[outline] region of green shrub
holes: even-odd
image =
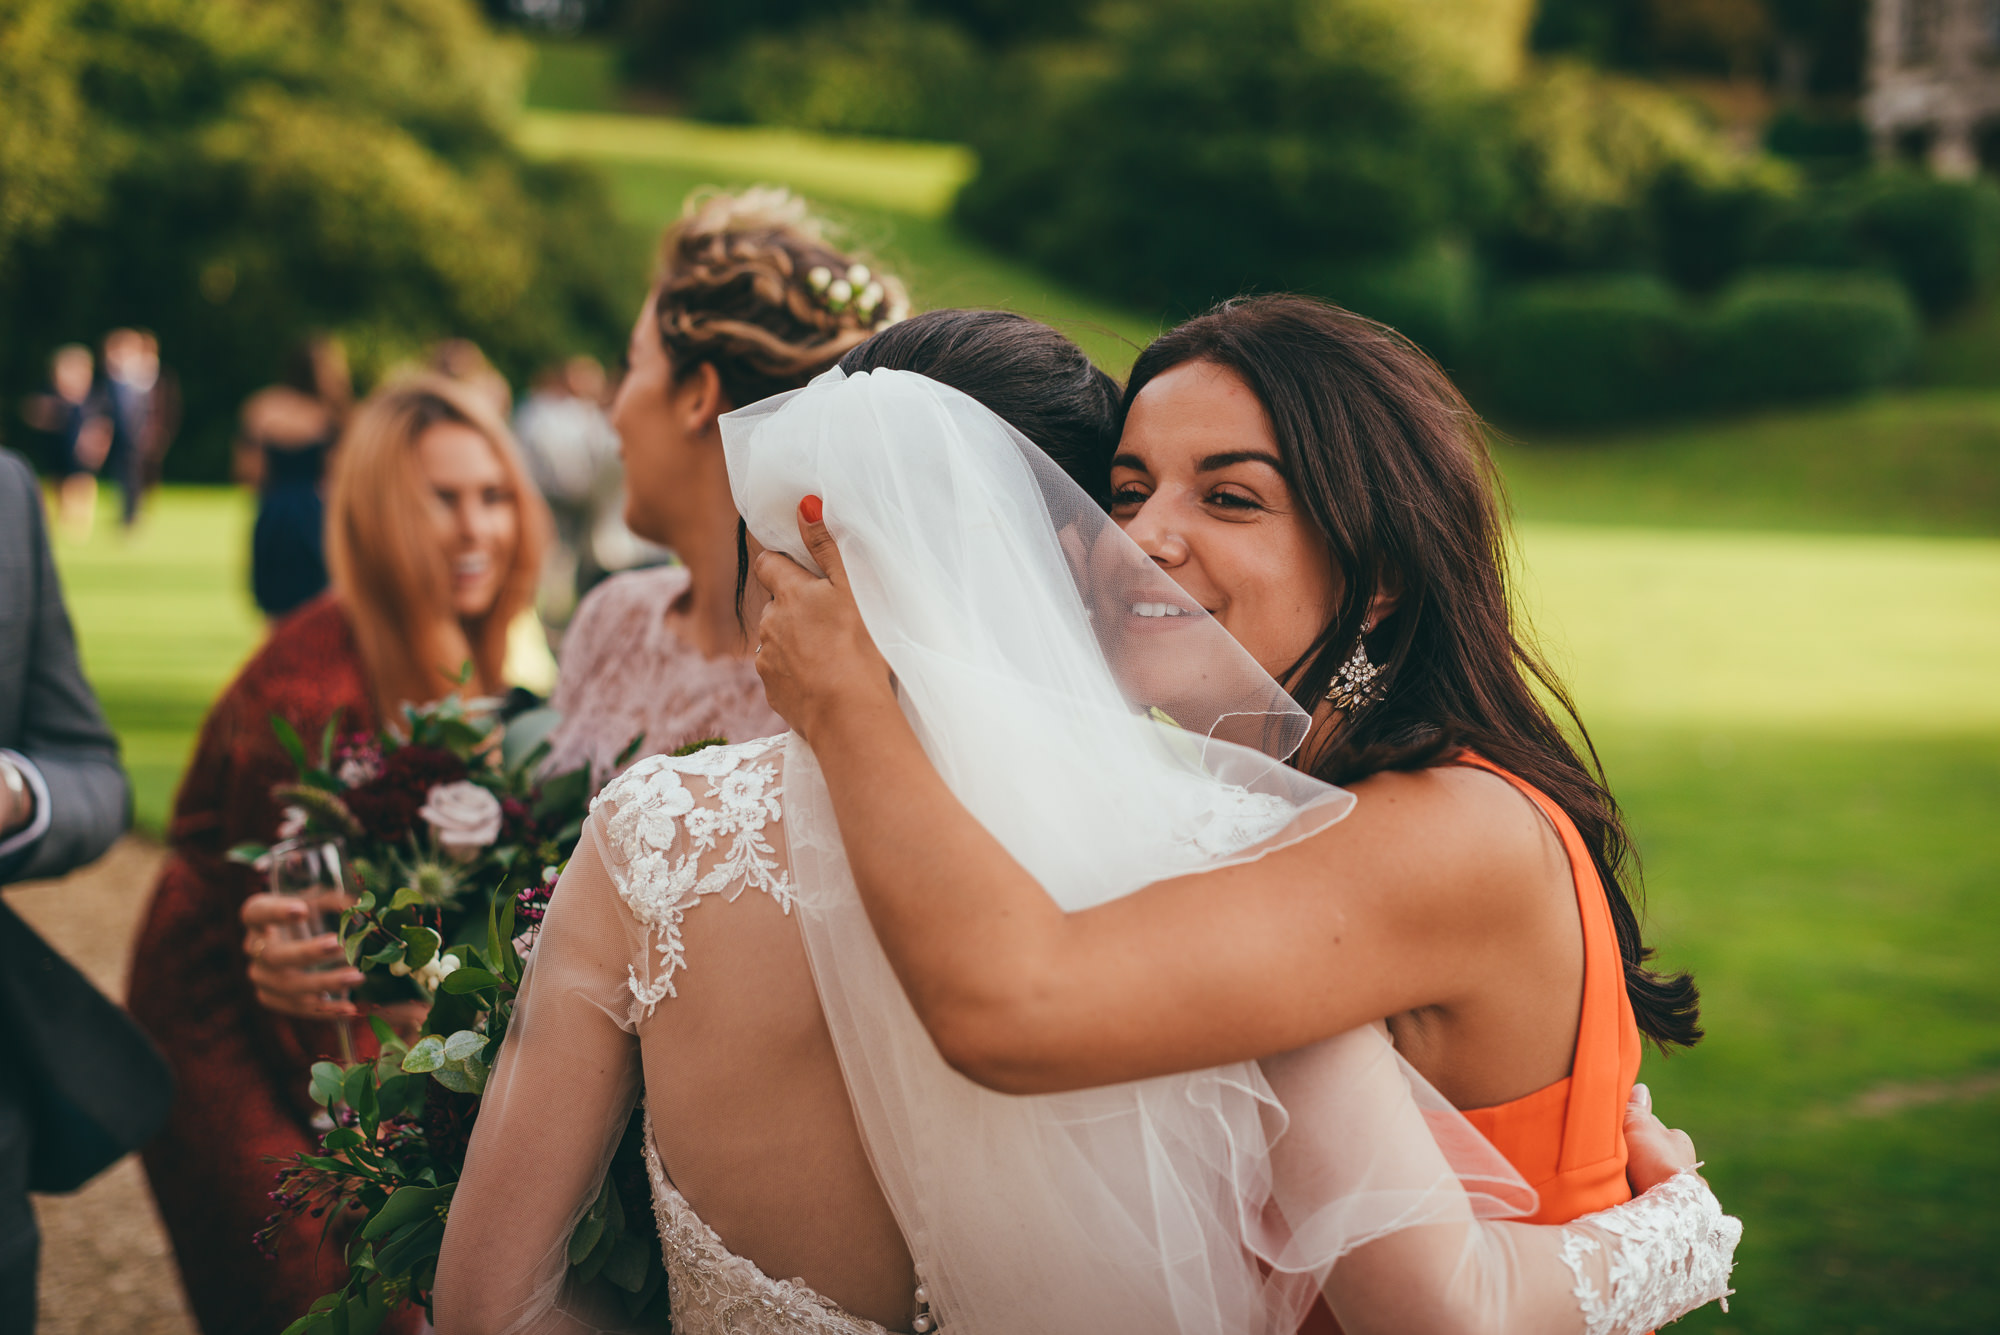
[[[1523,277],[1582,271],[1657,270],[1688,286],[1710,287],[1743,262],[1768,213],[1795,190],[1795,173],[1778,162],[1734,149],[1691,102],[1656,85],[1564,62],[1552,62],[1534,69],[1504,96],[1496,109],[1505,126],[1506,203],[1483,236],[1483,249],[1497,271]]]
[[[1773,267],[1815,267],[1883,270],[1899,276],[1926,317],[1937,321],[1972,306],[2000,280],[2000,188],[1989,181],[1949,181],[1912,171],[1899,170],[1868,173],[1836,181],[1802,195],[1769,224],[1756,252],[1761,263]]]
[[[1971,305],[2000,275],[2000,188],[1987,180],[1951,181],[1914,173],[1894,172],[1863,178],[1852,215],[1861,246],[1893,267],[1927,315],[1941,316]]]
[[[1024,81],[976,136],[982,170],[958,199],[958,216],[974,234],[1090,288],[1152,312],[1193,310],[1247,288],[1293,288],[1315,273],[1407,257],[1482,208],[1493,186],[1479,81],[1432,50],[1406,10],[1368,0],[1160,0],[1145,6],[1106,7],[1100,39],[1048,79]]]
[[[1467,246],[1439,243],[1404,256],[1367,264],[1302,270],[1298,287],[1393,327],[1445,363],[1452,363],[1465,353],[1474,322],[1478,275],[1475,261]]]
[[[1920,321],[1908,293],[1895,278],[1864,273],[1764,272],[1747,274],[1726,290],[1706,317],[1702,333],[1704,398],[1718,405],[1748,405],[1854,394],[1886,384],[1908,371],[1919,345]]]
[[[1646,419],[1690,405],[1696,333],[1683,298],[1656,277],[1634,275],[1544,280],[1502,294],[1480,331],[1474,384],[1483,406],[1505,418],[1539,424],[1571,426]]]
[[[494,37],[468,0],[91,0],[17,0],[0,24],[0,90],[21,84],[21,61],[32,64],[40,141],[0,128],[0,151],[58,167],[59,192],[0,161],[0,390],[17,394],[38,386],[49,348],[124,324],[153,327],[183,387],[186,424],[167,466],[174,477],[221,478],[241,398],[277,374],[290,343],[316,328],[344,336],[364,382],[442,335],[470,336],[516,378],[544,359],[576,351],[614,352],[643,282],[644,247],[621,229],[599,180],[574,169],[531,165],[512,146],[508,132],[518,93],[518,46]]]
[[[916,14],[891,0],[868,9],[829,17],[795,28],[752,34],[695,82],[694,111],[711,119],[785,125],[820,131],[936,139],[961,137],[968,131],[972,109],[981,102],[987,80],[986,59],[965,32],[950,21]]]

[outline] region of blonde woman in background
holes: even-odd
[[[315,1148],[306,1083],[309,1065],[339,1048],[336,1024],[357,1009],[322,996],[360,981],[343,963],[334,936],[283,942],[276,929],[303,913],[300,902],[260,893],[256,873],[226,859],[231,846],[273,839],[281,816],[270,789],[295,774],[272,731],[273,714],[315,739],[337,713],[341,732],[375,728],[407,702],[433,701],[455,689],[459,665],[471,663],[474,693],[502,692],[507,627],[532,599],[549,523],[506,429],[481,399],[441,377],[424,375],[393,383],[368,399],[353,416],[334,455],[326,535],[332,588],[282,621],[210,711],[168,829],[170,850],[136,945],[129,1004],[174,1067],[178,1096],[168,1128],[145,1152],[146,1169],[179,1262],[190,1302],[205,1335],[271,1335],[345,1278],[338,1241],[321,1245],[319,1220],[297,1218],[277,1241],[275,1261],[261,1257],[251,1238],[271,1213],[272,1159]],[[365,1026],[355,1028],[363,1053],[374,1047]],[[414,1329],[414,1319],[398,1317],[388,1329]]]
[[[682,564],[631,571],[605,580],[581,603],[564,637],[560,678],[551,704],[562,716],[546,768],[552,774],[589,764],[599,784],[612,775],[616,758],[634,737],[644,738],[636,755],[659,754],[710,736],[742,741],[783,731],[785,725],[767,706],[737,610],[737,515],[730,492],[717,419],[731,410],[805,384],[907,309],[901,284],[834,247],[802,202],[782,190],[752,189],[737,195],[697,194],[663,237],[658,273],[630,336],[626,373],[610,412],[626,470],[626,523],[637,536],[673,549]]]

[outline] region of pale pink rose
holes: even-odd
[[[430,824],[441,846],[459,861],[471,861],[496,840],[501,830],[503,813],[499,800],[486,788],[466,780],[430,787],[425,804],[418,813]]]

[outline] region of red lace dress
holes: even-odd
[[[205,1335],[272,1335],[304,1313],[313,1299],[345,1281],[339,1238],[321,1239],[323,1220],[297,1219],[278,1241],[276,1261],[264,1259],[251,1239],[273,1210],[274,1156],[288,1157],[317,1145],[306,1090],[310,1063],[337,1051],[333,1026],[279,1016],[258,1004],[245,973],[239,906],[258,885],[253,871],[225,859],[232,845],[272,840],[281,814],[270,787],[296,774],[272,733],[271,715],[283,715],[312,746],[336,710],[344,730],[377,726],[347,615],[329,593],[282,621],[212,708],[177,798],[169,833],[170,849],[135,946],[128,1005],[174,1067],[178,1092],[168,1128],[144,1150],[146,1171],[177,1256],[188,1296]],[[414,1312],[391,1318],[391,1331],[415,1331]],[[363,1026],[356,1036],[359,1050],[373,1053],[372,1037]]]

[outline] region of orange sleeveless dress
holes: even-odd
[[[1562,1223],[1629,1200],[1623,1118],[1642,1060],[1641,1040],[1624,982],[1622,958],[1601,879],[1577,828],[1557,804],[1516,776],[1469,752],[1458,760],[1504,778],[1538,807],[1560,836],[1572,870],[1585,945],[1583,998],[1571,1075],[1529,1095],[1491,1107],[1463,1110],[1463,1114],[1512,1164],[1539,1194],[1539,1209],[1523,1223]],[[1300,1328],[1300,1335],[1337,1335],[1339,1328],[1322,1298]]]

